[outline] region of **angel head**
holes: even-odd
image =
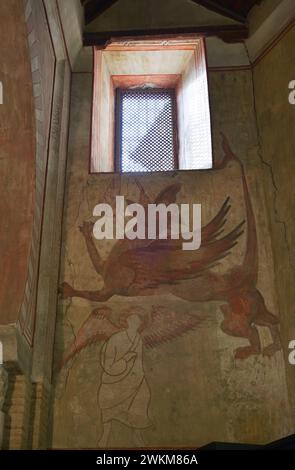
[[[120,317],[120,326],[125,329],[131,329],[139,332],[140,333],[146,328],[148,321],[148,317],[145,311],[142,307],[137,306],[133,306],[128,309],[129,310],[124,311]]]

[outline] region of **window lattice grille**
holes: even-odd
[[[175,93],[173,89],[131,89],[127,90],[117,90],[117,157],[119,170],[123,172],[142,172],[165,171],[173,170],[177,167],[176,163],[177,159],[176,154],[177,145],[176,124]]]

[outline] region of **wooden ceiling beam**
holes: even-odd
[[[208,37],[209,36],[216,36],[229,43],[244,41],[248,36],[248,27],[245,25],[226,25],[222,26],[187,27],[177,28],[171,28],[147,30],[110,31],[108,32],[84,32],[83,41],[84,46],[95,46],[101,49],[103,49],[114,40],[118,39],[123,40],[141,39],[153,37],[159,39],[166,39],[178,37],[188,36],[196,37],[196,35]]]
[[[231,9],[223,5],[222,5],[220,1],[210,0],[189,0],[196,4],[198,4],[215,12],[222,15],[239,22],[244,23],[246,22],[246,16]]]
[[[229,18],[242,23],[246,23],[246,17],[245,15],[227,7],[223,5],[220,1],[214,0],[189,0],[196,4],[198,4],[215,12]],[[81,0],[82,5],[84,5],[85,15],[85,21],[86,25],[91,22],[114,4],[120,0]],[[259,3],[259,1],[256,2]]]
[[[118,0],[91,0],[86,3],[85,4],[84,8],[85,14],[85,21],[86,25],[88,24],[98,17],[105,11],[109,8],[114,4],[118,2]]]

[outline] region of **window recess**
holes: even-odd
[[[103,50],[94,50],[94,73],[91,145],[91,172],[143,172],[202,169],[209,169],[213,167],[210,114],[204,38],[183,38],[167,40],[115,40]]]

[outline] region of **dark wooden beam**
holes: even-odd
[[[246,22],[246,16],[235,11],[223,5],[222,6],[222,2],[213,0],[189,0],[196,4],[198,4],[215,12],[222,15],[234,20],[244,23]]]
[[[86,3],[84,8],[85,14],[85,23],[88,24],[98,17],[99,16],[105,11],[118,1],[119,0],[91,0]]]
[[[248,27],[245,25],[225,25],[223,26],[212,26],[192,27],[172,28],[145,30],[118,31],[102,32],[84,32],[83,37],[83,42],[84,46],[96,46],[99,48],[103,49],[115,39],[127,40],[148,38],[152,36],[159,39],[166,39],[185,36],[187,37],[191,36],[196,38],[196,35],[203,36],[216,36],[227,42],[235,43],[244,41],[248,36]]]

